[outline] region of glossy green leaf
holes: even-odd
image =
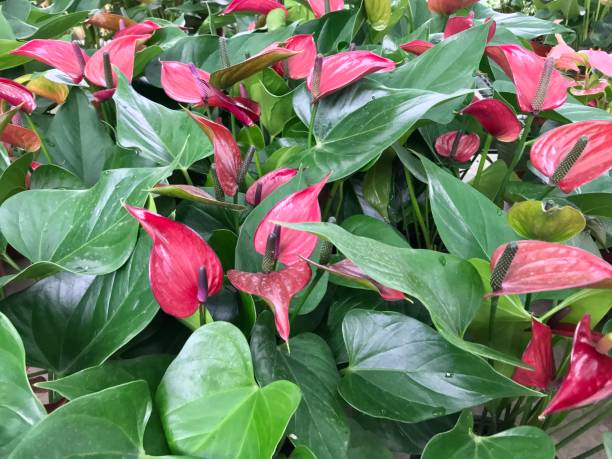
[[[11,55],[10,52],[20,46],[23,43],[16,40],[10,39],[0,39],[0,70],[3,70],[11,68],[16,67],[30,61],[30,59],[26,57]]]
[[[544,35],[559,33],[566,33],[571,31],[567,28],[550,20],[541,19],[537,17],[520,14],[515,14],[494,16],[494,19],[498,27],[506,29],[518,37],[529,40]]]
[[[271,457],[300,401],[300,391],[296,385],[287,381],[276,381],[262,388],[255,383],[249,347],[242,333],[234,326],[225,322],[215,322],[201,327],[193,333],[177,357],[169,367],[159,387],[156,398],[169,444],[174,453],[191,455],[200,457],[257,459],[263,457]]]
[[[585,193],[583,194],[577,194],[566,197],[567,199],[577,206],[585,214],[593,216],[598,216],[606,218],[612,218],[612,193]]]
[[[124,77],[120,75],[116,92],[113,97],[117,108],[117,141],[122,147],[138,151],[141,155],[162,165],[174,164],[179,168],[186,169],[198,160],[213,154],[212,146],[207,137],[186,112],[166,108],[138,94]]]
[[[66,33],[66,31],[86,19],[89,13],[86,10],[72,13],[52,15],[47,19],[40,22],[36,23],[37,30],[32,34],[28,36],[21,36],[18,38],[37,39],[46,39],[58,37]]]
[[[374,30],[379,31],[384,30],[388,25],[391,19],[391,15],[392,11],[391,6],[391,0],[365,0],[364,4],[367,18],[370,25]]]
[[[375,164],[366,172],[363,183],[363,194],[365,199],[387,221],[389,220],[388,209],[393,183],[393,177],[392,168],[395,155],[391,152],[384,152]]]
[[[215,206],[223,207],[234,210],[244,210],[247,208],[243,205],[237,204],[227,201],[218,201],[212,196],[200,188],[188,185],[161,185],[148,190],[150,192],[161,196],[165,196],[192,201]]]
[[[302,400],[287,430],[298,438],[292,441],[296,446],[305,445],[320,459],[333,459],[346,457],[349,440],[349,430],[344,411],[337,393],[337,387],[340,380],[334,359],[329,348],[323,339],[316,335],[307,333],[289,339],[289,346],[282,344],[277,347],[272,314],[267,311],[259,316],[251,340],[251,350],[254,362],[256,378],[261,384],[269,384],[278,380],[289,380],[298,385],[302,393]]]
[[[468,457],[475,459],[555,459],[555,449],[552,439],[545,432],[538,428],[530,426],[521,426],[500,432],[491,436],[480,436],[474,433],[472,412],[464,411],[454,428],[447,432],[438,434],[432,438],[426,447],[422,455],[422,459],[463,459]]]
[[[32,173],[30,184],[30,189],[83,189],[87,188],[81,179],[68,170],[56,165],[43,164],[36,168]]]
[[[355,408],[369,415],[405,422],[417,422],[455,412],[499,398],[537,394],[515,383],[496,372],[483,360],[451,345],[432,329],[419,321],[397,313],[354,310],[346,315],[343,324],[343,333],[349,357],[349,364],[341,381],[340,392],[344,399]]]
[[[378,436],[375,435],[362,427],[355,421],[350,419],[351,436],[348,454],[348,458],[353,459],[370,459],[374,458],[379,459],[395,459],[395,457],[385,446]]]
[[[467,184],[452,176],[438,167],[423,156],[421,160],[427,172],[429,185],[429,195],[433,217],[440,236],[449,252],[465,259],[474,258],[481,258],[488,259],[496,248],[502,244],[517,239],[516,235],[508,224],[503,211],[487,198]]]
[[[545,201],[528,200],[516,204],[509,210],[507,219],[509,223],[516,233],[525,238],[545,241],[550,242],[562,242],[572,238],[584,230],[586,224],[586,220],[582,213],[573,207],[569,206],[565,206],[561,207],[557,206],[551,201],[550,205]]]
[[[31,153],[26,153],[8,166],[7,168],[3,170],[0,176],[0,204],[13,195],[25,190],[26,188],[26,177],[32,162],[34,155]]]
[[[19,442],[23,436],[27,432],[37,423],[45,417],[46,412],[31,388],[26,375],[25,358],[25,351],[18,333],[6,316],[0,313],[0,419],[2,419],[2,427],[0,431],[0,457],[7,457]]]
[[[370,238],[384,243],[393,246],[401,248],[409,248],[410,246],[408,242],[400,232],[394,227],[378,219],[362,214],[355,214],[342,221],[341,227],[355,235]]]

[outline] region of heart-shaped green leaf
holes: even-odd
[[[570,206],[556,206],[553,201],[548,200],[542,201],[529,200],[515,204],[508,213],[508,222],[516,233],[527,239],[540,240],[550,242],[561,242],[570,239],[583,231],[586,225],[586,221],[584,215],[578,210]]]
[[[215,322],[201,327],[193,333],[167,371],[158,389],[157,400],[168,441],[173,453],[203,457],[218,457],[256,459],[264,457],[271,457],[300,401],[300,391],[296,385],[288,381],[276,381],[262,388],[257,385],[254,379],[252,362],[248,345],[242,333],[234,326],[225,322]]]
[[[200,188],[190,185],[182,185],[160,185],[148,190],[150,192],[161,196],[165,196],[192,201],[215,206],[223,207],[234,210],[245,210],[246,206],[225,201],[218,201],[212,196]]]
[[[26,153],[8,166],[0,175],[0,204],[13,195],[26,189],[26,176],[32,162],[34,154],[30,153]]]

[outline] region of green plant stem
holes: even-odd
[[[584,433],[592,427],[597,425],[604,419],[611,415],[607,409],[603,411],[603,412],[596,416],[588,422],[584,424],[573,432],[561,440],[556,444],[556,449],[558,450],[562,448]],[[606,403],[607,407],[609,408],[610,404]]]
[[[193,183],[191,179],[189,174],[188,169],[182,168],[180,169],[188,185],[192,185],[193,187]]]
[[[294,308],[290,315],[290,325],[292,324],[304,305],[312,291],[315,287],[325,271],[322,269],[318,269],[315,277],[309,286],[302,300],[299,305]]]
[[[308,134],[308,148],[312,148],[312,142],[314,135],[313,131],[314,129],[314,124],[318,107],[318,101],[312,104],[311,113]]]
[[[512,161],[505,174],[494,198],[494,203],[500,204],[500,199],[503,200],[504,193],[510,178],[515,169],[523,156],[525,144],[530,131],[534,119],[534,115],[530,114],[527,118],[521,137],[517,145]]]
[[[486,139],[482,150],[480,154],[480,161],[478,167],[477,172],[473,181],[473,187],[476,188],[478,187],[486,161],[493,138],[491,135],[488,135]]]
[[[333,183],[331,192],[324,209],[323,216],[325,222],[331,216],[329,215],[331,208],[332,204],[335,197],[338,192],[338,190],[342,190],[343,186],[343,180],[341,180]]]
[[[2,255],[2,259],[13,269],[18,272],[22,270],[21,269],[17,263],[6,253],[3,253]]]
[[[552,186],[548,186],[546,190],[539,196],[538,200],[540,200],[540,201],[547,197],[551,192],[555,190],[556,187]]]
[[[574,457],[574,459],[584,459],[590,457],[596,453],[604,450],[604,447],[603,443],[590,449],[579,455]]]
[[[199,325],[201,326],[205,325],[206,321],[205,317],[205,308],[204,304],[200,304],[198,308],[199,315],[198,313],[199,321]]]
[[[494,335],[495,321],[499,297],[496,296],[491,298],[490,307],[490,311],[488,328],[489,332],[489,344],[491,344]]]
[[[424,237],[426,246],[429,249],[431,249],[431,242],[429,233],[427,230],[421,210],[419,205],[417,199],[414,189],[413,182],[409,171],[404,167],[404,173],[413,209],[418,222]]]
[[[40,140],[41,145],[41,149],[47,161],[50,165],[54,164],[50,156],[43,139],[40,135],[30,116],[26,115],[26,119],[30,128],[36,135]]]

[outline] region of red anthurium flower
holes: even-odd
[[[461,9],[466,8],[473,4],[478,2],[478,0],[427,0],[427,4],[430,11],[441,14],[449,15]]]
[[[464,133],[460,131],[451,131],[441,135],[436,139],[434,147],[436,151],[440,156],[449,157],[449,158],[459,162],[468,162],[477,152],[480,145],[480,140],[479,136],[473,133]]]
[[[497,46],[487,46],[486,51],[488,56],[496,62],[513,81],[515,85],[519,106],[523,112],[529,112],[538,113],[542,111],[557,108],[565,103],[567,95],[568,82],[554,67],[554,58],[545,59],[519,45],[509,44]]]
[[[0,100],[5,100],[12,106],[17,106],[21,105],[21,108],[28,113],[31,113],[36,107],[34,96],[31,91],[24,86],[10,79],[0,77]]]
[[[395,69],[395,65],[394,61],[377,55],[369,51],[360,50],[344,52],[329,56],[323,58],[321,70],[319,87],[313,89],[313,77],[314,71],[310,73],[306,80],[308,89],[313,93],[313,100],[317,100],[341,89],[360,79],[369,74],[376,72],[388,72]]]
[[[262,255],[266,253],[267,239],[277,223],[282,222],[290,223],[307,222],[317,222],[321,220],[321,212],[318,200],[318,196],[328,180],[329,174],[320,181],[300,191],[291,194],[280,201],[267,213],[258,226],[254,235],[254,246],[256,251]],[[315,248],[318,240],[317,236],[313,234],[288,228],[281,228],[280,235],[279,251],[277,257],[280,262],[288,266],[300,261],[300,257],[307,258],[311,255]]]
[[[77,84],[83,79],[86,64],[88,57],[80,47],[75,43],[59,40],[51,40],[35,39],[28,42],[11,52],[11,54],[28,57],[60,70],[66,74]]]
[[[521,130],[521,125],[511,108],[501,101],[497,99],[475,99],[461,112],[476,118],[485,130],[499,141],[506,142],[513,142],[520,136]]]
[[[552,346],[552,336],[551,329],[546,325],[532,318],[532,337],[527,346],[522,356],[522,361],[530,366],[535,370],[530,370],[522,368],[516,368],[512,379],[521,384],[546,390],[552,381],[555,373]]]
[[[257,205],[267,197],[275,190],[279,187],[290,181],[298,173],[298,169],[284,168],[280,168],[262,176],[251,185],[247,191],[246,196],[246,201],[252,205]]]
[[[201,116],[190,113],[190,116],[198,123],[200,127],[208,137],[213,145],[217,177],[225,195],[230,196],[234,196],[238,190],[238,186],[237,179],[241,164],[241,157],[240,150],[230,131],[223,125],[209,120]]]
[[[550,178],[552,182],[557,184],[561,190],[568,193],[580,186],[591,181],[612,168],[612,121],[597,120],[593,121],[587,120],[558,127],[547,132],[538,138],[531,148],[531,162],[541,173]]]
[[[104,89],[96,91],[92,94],[94,99],[93,102],[94,106],[98,106],[103,102],[112,98],[115,92],[115,88],[112,88],[108,89]]]
[[[149,278],[152,291],[158,303],[165,312],[176,317],[189,317],[197,311],[200,304],[204,303],[207,298],[219,292],[222,286],[223,274],[221,263],[213,250],[197,233],[187,226],[144,209],[125,205],[126,210],[137,220],[153,241],[149,264]],[[205,274],[201,275],[202,267],[205,267]]]
[[[596,84],[589,87],[570,87],[570,93],[576,96],[584,96],[593,95],[597,94],[604,93],[608,85],[608,79],[601,79],[596,82]]]
[[[293,36],[287,39],[283,47],[286,49],[300,52],[297,55],[290,57],[285,61],[289,77],[295,80],[305,78],[311,73],[315,60],[317,52],[315,43],[312,35],[304,34]],[[273,69],[282,76],[284,76],[285,70],[285,64],[281,62],[273,64]]]
[[[422,54],[435,46],[431,43],[426,41],[420,40],[414,40],[401,45],[400,46],[401,49],[412,54],[418,55]]]
[[[315,17],[319,18],[325,15],[325,0],[308,0],[308,4],[309,4],[315,16]],[[329,0],[329,6],[330,12],[338,11],[344,9],[344,0]]]
[[[596,69],[604,75],[608,77],[612,77],[612,54],[608,53],[604,51],[596,50],[583,50],[579,53],[587,56],[589,66]]]
[[[578,287],[605,288],[612,288],[612,265],[585,250],[560,244],[531,240],[516,241],[517,250],[511,262],[503,279],[502,288],[491,293],[490,295],[520,294],[564,289]],[[491,259],[491,270],[493,270],[508,244],[504,244],[496,249]]]
[[[281,8],[287,13],[287,10],[284,5],[274,0],[232,0],[224,10],[222,14],[239,13],[246,13],[267,14],[274,9]]]
[[[546,416],[552,413],[580,407],[609,398],[612,394],[612,357],[600,352],[596,348],[598,344],[595,340],[590,329],[590,315],[585,315],[576,328],[571,354],[569,371],[554,397],[544,410],[542,416]]]
[[[290,328],[288,314],[290,304],[292,297],[306,287],[311,277],[311,269],[305,261],[299,261],[281,270],[267,273],[250,273],[233,270],[228,271],[228,279],[234,287],[240,290],[263,298],[270,306],[274,312],[276,327],[280,337],[285,341],[289,340]]]
[[[129,35],[150,35],[154,33],[158,29],[162,27],[160,25],[150,20],[146,20],[136,24],[130,25],[126,24],[126,28],[120,30],[114,34],[113,39],[121,38],[121,37]]]
[[[189,103],[198,106],[207,105],[211,107],[219,107],[232,113],[238,121],[246,125],[252,125],[259,119],[260,107],[256,102],[243,97],[232,98],[208,83],[210,74],[193,66],[174,61],[162,61],[161,80],[163,89],[170,98],[179,102]]]
[[[444,30],[444,38],[447,38],[451,36],[473,27],[474,23],[474,19],[475,13],[471,10],[467,16],[456,16],[449,19],[446,24]]]
[[[0,141],[15,147],[20,148],[28,152],[34,152],[39,150],[41,145],[40,140],[34,131],[14,124],[7,124],[0,135]]]

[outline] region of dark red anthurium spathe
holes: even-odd
[[[299,261],[279,271],[274,271],[267,273],[251,273],[232,270],[228,271],[228,279],[234,287],[247,293],[259,296],[268,303],[274,312],[276,328],[280,337],[285,341],[289,340],[290,328],[288,313],[292,297],[306,287],[311,277],[311,269],[305,261]]]
[[[325,10],[325,0],[308,0],[308,3],[312,10],[316,18],[319,18],[325,15],[326,11]],[[344,0],[329,0],[329,8],[330,12],[338,11],[344,9]]]
[[[461,32],[470,28],[474,26],[474,19],[475,13],[471,10],[467,16],[455,16],[449,19],[446,24],[444,30],[444,39]]]
[[[287,13],[287,10],[283,4],[273,0],[232,0],[223,11],[223,14],[238,13],[246,13],[267,14],[274,9],[281,8]]]
[[[130,25],[126,24],[127,27],[118,31],[114,34],[113,39],[120,38],[129,35],[151,35],[158,29],[162,27],[160,25],[150,20],[146,20],[136,24]]]
[[[41,145],[40,139],[34,131],[14,124],[7,124],[0,135],[0,141],[15,147],[20,148],[28,152],[35,152],[39,150]]]
[[[579,287],[604,288],[612,288],[612,265],[585,250],[560,244],[533,240],[516,241],[517,251],[503,280],[502,288],[488,294],[491,296],[513,294],[521,294],[544,291],[548,291]],[[492,256],[490,265],[492,271],[506,248],[507,243],[496,249]]]
[[[59,70],[66,74],[77,84],[83,79],[86,64],[88,57],[80,47],[75,43],[59,40],[52,40],[34,39],[13,50],[10,54],[28,57],[43,63]]]
[[[598,120],[587,120],[561,126],[547,132],[538,138],[531,148],[530,157],[532,164],[544,175],[552,179],[564,193],[570,193],[578,187],[591,181],[612,168],[612,121]],[[578,145],[581,151],[574,151],[579,141],[587,143],[582,146]],[[566,172],[565,174],[555,175],[556,171]]]
[[[519,138],[522,129],[521,125],[512,109],[500,100],[496,99],[474,99],[467,107],[462,110],[462,113],[469,115],[477,119],[484,129],[486,131],[498,140],[504,142],[512,142]]]
[[[285,67],[288,71],[288,77],[295,80],[305,78],[311,73],[315,60],[317,52],[315,43],[312,35],[306,34],[299,34],[291,37],[285,41],[284,48],[293,51],[300,53],[289,58],[285,61],[287,63],[279,62],[274,64],[273,69],[282,76],[285,76]]]
[[[313,93],[313,102],[339,90],[351,84],[369,74],[376,72],[389,72],[395,69],[395,65],[394,61],[380,56],[372,52],[363,50],[357,50],[355,51],[348,51],[329,56],[323,58],[321,70],[319,88],[313,88],[314,71],[309,74],[306,81],[308,90]]]
[[[318,196],[329,178],[329,174],[320,181],[300,191],[291,194],[280,201],[269,211],[259,224],[254,235],[254,247],[259,254],[265,255],[268,238],[277,223],[321,222],[321,212],[318,200]],[[316,246],[319,237],[314,234],[282,227],[280,231],[280,240],[277,258],[280,262],[288,266],[300,261],[304,258],[309,258]]]
[[[520,108],[523,112],[537,113],[559,107],[565,103],[567,96],[568,82],[554,67],[554,58],[544,59],[533,52],[518,45],[509,44],[496,46],[486,46],[486,54],[501,67],[508,77],[512,79],[515,85],[517,97]]]
[[[612,357],[597,350],[597,344],[590,328],[590,315],[585,315],[581,320],[575,330],[571,354],[569,370],[557,392],[542,413],[542,417],[558,412],[580,407],[609,398],[612,394]]]
[[[230,196],[234,196],[238,190],[237,178],[241,165],[241,157],[240,150],[230,131],[223,125],[209,120],[201,116],[189,113],[191,117],[195,120],[212,143],[214,151],[214,161],[216,168],[216,172],[219,183],[225,195]]]
[[[19,83],[7,78],[0,77],[0,100],[5,100],[12,106],[21,106],[21,109],[30,114],[36,107],[34,96],[31,91]]]
[[[116,32],[136,24],[136,21],[128,17],[104,11],[101,11],[90,17],[85,23],[94,26]]]
[[[248,189],[245,197],[247,202],[252,205],[257,205],[267,197],[275,190],[279,187],[290,181],[298,173],[298,169],[286,168],[281,168],[270,172],[261,177],[252,184]]]
[[[478,0],[427,0],[427,4],[430,11],[440,14],[449,15],[461,9],[469,7],[473,4],[478,2]]]
[[[426,41],[420,40],[413,40],[401,45],[400,46],[401,49],[412,54],[420,55],[435,46],[431,43]]]
[[[480,145],[480,140],[479,136],[473,133],[466,133],[459,131],[451,131],[441,135],[436,139],[434,147],[437,153],[441,156],[447,157],[459,162],[468,162],[477,152]]]
[[[532,319],[532,336],[522,355],[522,361],[531,366],[533,370],[521,368],[516,368],[512,379],[517,382],[523,385],[543,389],[547,389],[554,378],[555,372],[552,345],[552,335],[551,330],[547,325],[542,323],[535,319]]]
[[[161,80],[162,86],[167,95],[174,100],[199,106],[207,105],[211,107],[218,107],[228,111],[234,115],[238,121],[246,125],[252,125],[259,119],[260,107],[255,101],[242,97],[231,97],[209,84],[210,74],[191,65],[175,61],[161,61]]]
[[[207,297],[212,296],[219,292],[222,286],[223,274],[221,263],[213,250],[197,233],[187,226],[144,209],[125,205],[126,210],[137,220],[153,241],[149,264],[149,278],[152,291],[158,303],[165,312],[176,317],[189,317],[197,311],[201,302],[198,298],[199,275],[201,268],[205,267],[207,286]]]

